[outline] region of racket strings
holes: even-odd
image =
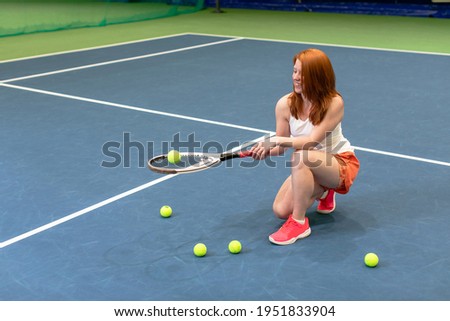
[[[149,165],[151,169],[161,172],[174,173],[184,172],[195,171],[208,168],[214,165],[220,161],[220,159],[211,155],[204,154],[182,153],[178,162],[172,163],[168,161],[167,155],[156,157],[150,160]]]

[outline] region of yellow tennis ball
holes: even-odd
[[[378,265],[379,261],[379,260],[378,256],[374,253],[367,253],[364,258],[364,260],[365,264],[369,267],[376,267]]]
[[[193,251],[194,255],[199,256],[197,257],[202,257],[206,255],[207,251],[207,249],[206,245],[202,243],[199,243],[194,246]]]
[[[236,240],[234,240],[230,242],[228,246],[229,251],[234,254],[237,254],[241,252],[242,246],[240,242]]]
[[[172,208],[169,206],[165,205],[163,206],[162,206],[160,210],[160,214],[162,217],[166,217],[166,218],[171,216],[172,214]]]
[[[171,150],[168,154],[167,156],[169,163],[175,164],[181,161],[181,156],[179,152],[175,150]]]

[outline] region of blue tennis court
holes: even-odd
[[[394,300],[450,300],[450,226],[448,186],[450,174],[449,119],[450,83],[448,55],[192,34],[181,34],[112,46],[4,62],[0,66],[0,134],[1,217],[0,222],[0,297],[4,300],[154,300],[234,300]],[[233,161],[214,169],[189,175],[163,176],[146,169],[147,158],[161,153],[174,143],[190,146],[194,143],[224,149],[232,143],[241,144],[275,130],[274,107],[278,98],[291,90],[292,56],[309,46],[324,50],[332,61],[337,77],[337,85],[346,103],[344,134],[356,147],[361,166],[360,175],[348,195],[337,197],[337,210],[331,215],[321,215],[310,209],[311,236],[286,247],[272,245],[267,237],[283,223],[272,214],[272,202],[279,187],[289,174],[289,155],[259,162]],[[376,252],[380,258],[379,266],[372,269],[364,266],[363,257],[368,252]],[[192,255],[192,247],[199,242],[207,244],[208,254],[201,259]],[[241,241],[244,250],[238,255],[229,254],[227,245],[233,238]],[[169,204],[175,213],[169,218],[161,218],[159,208]]]

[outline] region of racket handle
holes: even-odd
[[[252,152],[248,151],[241,151],[239,152],[231,153],[227,153],[220,156],[220,161],[225,161],[230,159],[239,158],[243,158],[247,157],[252,156]]]
[[[251,157],[253,153],[249,150],[245,151],[243,151],[239,153],[239,157],[242,158],[247,157]]]

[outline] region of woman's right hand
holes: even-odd
[[[263,142],[259,142],[250,149],[251,153],[252,153],[251,156],[255,159],[261,160],[265,159],[270,152],[270,148],[266,148],[267,144],[266,144]]]

